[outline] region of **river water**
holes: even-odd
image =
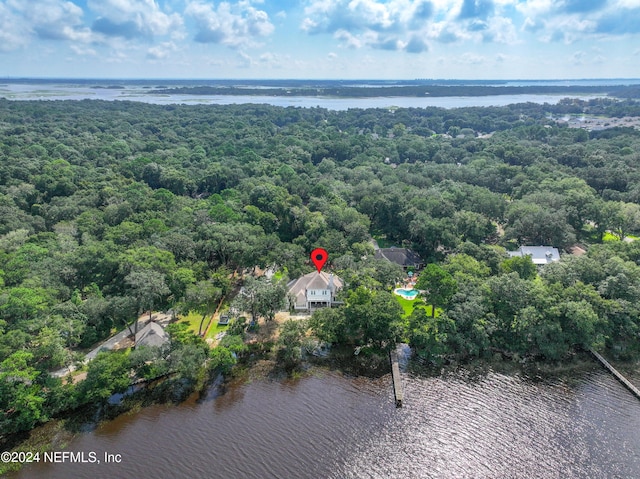
[[[12,100],[71,100],[94,99],[111,101],[124,100],[158,104],[215,104],[220,105],[253,103],[287,107],[303,107],[312,108],[319,107],[339,111],[353,108],[428,107],[456,108],[465,107],[502,106],[512,104],[529,102],[541,104],[545,103],[556,104],[568,95],[536,94],[477,96],[473,97],[385,97],[361,98],[343,98],[280,96],[205,95],[171,94],[152,94],[146,89],[138,85],[125,85],[121,89],[95,88],[86,85],[49,83],[43,84],[20,83],[5,83],[0,86],[0,97]],[[569,95],[586,100],[606,95]]]
[[[258,380],[231,383],[222,394],[214,388],[203,401],[191,399],[177,406],[152,406],[102,424],[90,432],[80,433],[68,444],[67,451],[94,453],[102,460],[105,452],[122,455],[120,464],[88,464],[66,463],[29,465],[9,478],[74,478],[107,479],[130,477],[159,479],[192,478],[640,478],[640,402],[596,363],[564,373],[545,375],[520,371],[498,372],[490,369],[465,367],[434,374],[417,371],[404,373],[405,406],[395,409],[390,375],[375,379],[346,376],[333,370],[319,369],[303,379],[282,381]]]

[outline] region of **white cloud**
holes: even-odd
[[[237,67],[242,68],[249,68],[254,65],[254,61],[253,60],[249,55],[242,51],[238,51],[239,62],[237,66]]]
[[[54,40],[77,39],[83,37],[83,32],[75,29],[82,24],[83,10],[79,7],[70,1],[50,0],[35,0],[28,2],[20,2],[16,0],[12,0],[8,3],[15,11],[20,13],[28,25],[29,30],[42,39]]]
[[[94,39],[91,31],[83,25],[83,10],[73,2],[62,0],[32,0],[28,2],[16,0],[9,0],[4,3],[0,1],[0,51],[9,51],[28,45],[32,39],[50,40],[59,41],[69,40],[81,43],[88,43]]]
[[[262,54],[261,54],[258,60],[259,65],[264,68],[278,69],[282,69],[286,65],[291,64],[291,56],[287,55],[276,54],[271,52],[267,52]]]
[[[363,35],[354,35],[346,30],[341,29],[335,32],[334,37],[341,42],[344,47],[357,49],[362,47],[372,40],[375,34],[371,33]],[[369,39],[366,38],[368,35]]]
[[[70,47],[73,52],[80,56],[93,56],[97,55],[97,51],[92,48],[87,47],[85,46],[72,44]]]
[[[516,9],[526,17],[521,29],[531,33],[535,33],[542,42],[562,42],[569,44],[589,38],[612,38],[617,36],[634,35],[640,33],[640,0],[527,0],[516,5]]]
[[[172,42],[164,42],[160,44],[150,48],[147,51],[147,57],[154,60],[158,60],[167,58],[173,52],[177,50],[176,45]]]
[[[0,4],[0,51],[9,51],[18,49],[27,45],[29,41],[29,36],[25,33],[25,29],[22,18],[12,12],[9,7],[1,3]]]
[[[483,38],[485,41],[489,41],[497,43],[514,44],[518,42],[518,36],[515,28],[510,18],[496,16],[489,20],[486,32],[482,32]]]
[[[410,53],[421,53],[429,50],[427,40],[433,40],[443,44],[467,41],[505,43],[513,44],[519,42],[517,29],[509,15],[517,5],[517,0],[484,0],[480,1],[464,0],[424,0],[418,1],[400,0],[311,0],[305,9],[305,15],[300,26],[303,31],[311,35],[324,34],[331,34],[345,46],[351,48],[402,49]]]
[[[516,9],[522,13],[525,17],[534,18],[543,15],[552,10],[554,4],[554,0],[529,0],[524,2],[516,4]]]
[[[115,36],[127,38],[161,36],[169,34],[182,27],[183,22],[181,16],[176,13],[168,14],[162,11],[155,0],[88,0],[88,7],[99,15],[93,25],[93,30],[108,36]]]
[[[198,30],[195,36],[195,41],[203,43],[219,43],[234,47],[256,45],[256,39],[269,36],[274,30],[274,26],[271,22],[267,13],[253,7],[247,2],[240,2],[233,5],[227,2],[221,2],[216,9],[210,4],[197,0],[189,3],[185,11],[186,15],[194,19]]]
[[[455,60],[459,63],[475,65],[484,63],[487,60],[484,56],[469,52],[468,51]]]
[[[361,32],[366,30],[381,31],[397,29],[402,22],[401,18],[407,9],[407,1],[392,0],[386,4],[378,0],[313,0],[310,5],[305,8],[305,17],[301,25],[302,30],[312,34],[323,33],[335,33],[341,30],[352,32]]]

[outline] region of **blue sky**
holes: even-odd
[[[407,79],[426,78],[511,79],[640,77],[640,0],[228,0],[0,0],[0,76],[123,78],[335,78]]]

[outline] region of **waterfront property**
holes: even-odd
[[[313,272],[292,281],[287,285],[289,294],[289,300],[296,311],[312,311],[319,308],[327,307],[331,307],[337,304],[336,297],[337,292],[343,287],[343,282],[341,278],[332,274],[324,272]]]
[[[530,256],[533,263],[538,266],[560,261],[560,255],[557,248],[549,246],[521,246],[518,250],[507,253],[512,257],[521,257]]]
[[[135,343],[136,347],[141,346],[161,346],[169,341],[169,335],[159,324],[151,321],[135,334]]]

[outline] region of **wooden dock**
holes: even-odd
[[[392,377],[396,407],[398,408],[402,407],[403,401],[403,390],[400,372],[397,350],[394,349],[390,351],[390,357],[392,373]]]
[[[590,352],[594,355],[605,368],[611,372],[613,376],[617,379],[630,391],[640,400],[640,390],[637,388],[620,373],[603,357],[597,352],[593,348],[589,348]]]

